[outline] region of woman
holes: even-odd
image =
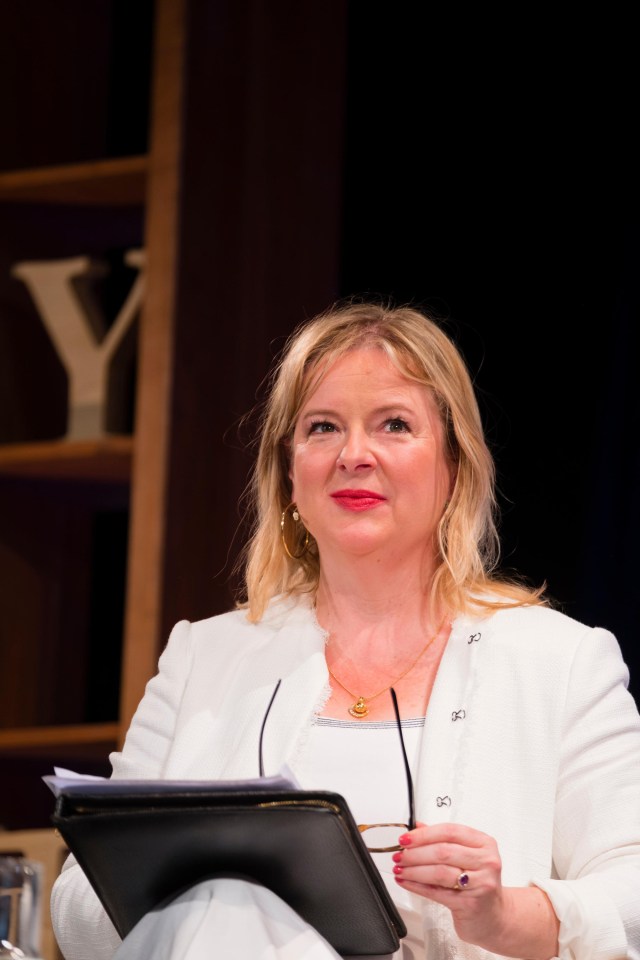
[[[258,518],[246,563],[247,602],[228,614],[175,627],[130,728],[123,751],[112,756],[114,778],[235,778],[256,776],[255,748],[266,701],[278,678],[283,682],[270,715],[264,767],[274,773],[287,763],[303,787],[337,790],[346,797],[358,823],[407,822],[408,804],[389,688],[396,692],[415,785],[418,825],[399,836],[400,851],[374,856],[409,929],[397,957],[605,958],[640,957],[640,716],[627,689],[628,673],[614,636],[554,611],[539,591],[496,574],[498,543],[494,520],[494,466],[486,445],[472,383],[459,352],[439,326],[417,310],[364,303],[338,304],[294,333],[275,372],[264,416],[253,487]],[[52,907],[55,932],[67,959],[113,957],[119,941],[72,857],[53,889]],[[335,957],[333,951],[301,923],[295,942],[259,945],[245,921],[231,926],[233,947],[210,946],[197,957]],[[146,927],[125,939],[117,957],[142,956],[152,942],[155,956],[191,956],[173,935],[168,953],[157,953],[168,932]],[[208,938],[218,932],[226,891],[213,886],[210,898]],[[242,916],[255,917],[263,907],[244,903]]]

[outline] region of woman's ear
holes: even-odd
[[[285,460],[287,464],[287,474],[291,484],[291,501],[295,501],[293,476],[292,461],[292,447],[289,439],[284,439],[282,442],[282,448]]]

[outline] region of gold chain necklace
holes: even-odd
[[[350,697],[355,697],[355,701],[348,710],[349,714],[357,719],[361,719],[365,717],[370,713],[368,704],[407,676],[426,652],[431,645],[439,635],[445,622],[446,616],[445,614],[437,630],[429,639],[425,646],[414,660],[405,671],[393,680],[390,684],[371,696],[367,697],[356,695],[351,691],[338,679],[327,665],[328,672],[332,679],[348,693]]]

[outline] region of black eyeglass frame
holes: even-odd
[[[389,690],[392,700],[402,753],[406,777],[409,802],[409,812],[408,823],[381,823],[356,825],[362,835],[368,829],[383,827],[394,827],[403,828],[409,831],[415,829],[415,816],[414,787],[403,735],[401,719],[395,691],[392,686]],[[266,722],[282,680],[278,679],[261,724],[259,739],[259,776],[264,778],[263,751],[263,741]],[[397,844],[389,847],[366,847],[370,853],[394,852],[402,849],[401,845]]]

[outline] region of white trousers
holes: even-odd
[[[203,882],[185,892],[158,910],[145,915],[122,942],[112,960],[238,960],[342,960],[330,944],[273,892],[261,886],[241,879],[219,878]]]

